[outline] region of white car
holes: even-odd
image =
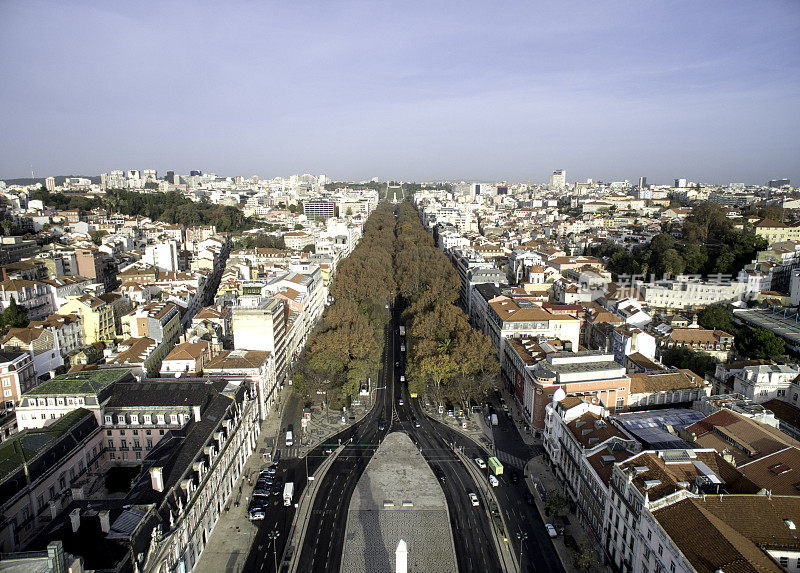
[[[404,401],[401,397],[398,401],[398,405],[402,406],[404,405]]]
[[[545,526],[549,536],[553,538],[557,537],[557,532],[555,528],[552,524],[547,523]]]
[[[477,495],[474,493],[469,493],[469,497],[471,501],[472,505],[476,507],[479,506],[479,501]]]
[[[490,483],[492,487],[497,487],[499,484],[499,480],[493,475],[489,475],[489,483]]]
[[[480,458],[475,458],[475,462],[478,466],[478,467],[482,469],[486,469],[486,464],[484,460]]]

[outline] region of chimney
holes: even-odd
[[[194,421],[196,422],[200,422],[201,420],[201,409],[199,405],[197,405],[192,407],[193,409]]]
[[[82,486],[73,486],[71,489],[73,499],[78,500],[83,500],[84,498],[84,487]]]
[[[61,508],[58,498],[49,501],[50,512],[52,520],[55,520],[59,513]]]
[[[103,510],[98,513],[100,523],[101,531],[104,533],[109,533],[110,529],[110,514],[109,510]]]
[[[65,555],[64,556],[63,542],[59,540],[50,542],[47,546],[48,562],[48,570],[57,573],[63,573],[64,569]]]
[[[74,508],[69,514],[70,519],[71,523],[71,528],[73,533],[77,533],[80,526],[80,515],[81,511],[80,508]]]
[[[154,491],[162,492],[164,488],[163,477],[163,467],[150,467],[151,481],[151,485]]]
[[[407,565],[408,553],[407,545],[405,541],[401,539],[397,545],[396,554],[396,567],[395,569],[396,573],[407,573],[408,569]]]

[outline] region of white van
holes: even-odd
[[[291,430],[288,430],[286,434],[286,438],[285,443],[286,447],[291,447],[293,444],[293,434]]]

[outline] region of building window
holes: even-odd
[[[144,421],[143,423],[148,425],[152,423],[151,415],[147,414],[143,415]]]
[[[178,415],[176,414],[171,414],[170,417],[170,423],[173,424],[178,424]]]
[[[110,452],[109,455],[109,459],[111,460],[115,460],[116,458],[115,454],[114,452]]]
[[[108,440],[108,448],[112,449],[114,448],[114,444],[113,440]]]
[[[662,545],[659,544],[658,549],[658,553],[660,557],[663,556],[663,549]]]
[[[150,449],[153,447],[153,443],[151,438],[147,438],[146,443],[147,448]]]
[[[139,423],[138,416],[137,414],[132,414],[131,417],[131,424],[137,424]]]
[[[118,420],[118,424],[125,424],[125,415],[123,414],[119,414],[117,420]]]
[[[133,442],[133,447],[136,449],[140,448],[140,442],[138,439],[134,439]]]
[[[158,414],[157,417],[157,424],[161,425],[164,424],[165,424],[165,416],[162,414]]]
[[[111,415],[105,415],[104,418],[106,424],[113,424],[113,419]]]
[[[127,448],[127,441],[124,439],[123,438],[120,442],[120,448]]]
[[[676,566],[674,561],[671,561],[670,564],[670,569],[671,573],[675,573],[676,571]]]
[[[52,500],[56,498],[56,492],[55,485],[51,485],[49,489],[50,500]]]
[[[112,430],[107,430],[106,435],[110,437],[111,435],[112,437]]]

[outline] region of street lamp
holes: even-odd
[[[277,565],[277,558],[276,541],[281,533],[276,529],[267,534],[268,538],[272,540],[273,547],[274,559],[275,571],[278,572]]]
[[[519,542],[520,548],[519,568],[522,569],[523,544],[528,538],[528,534],[525,532],[517,532],[516,536]]]

